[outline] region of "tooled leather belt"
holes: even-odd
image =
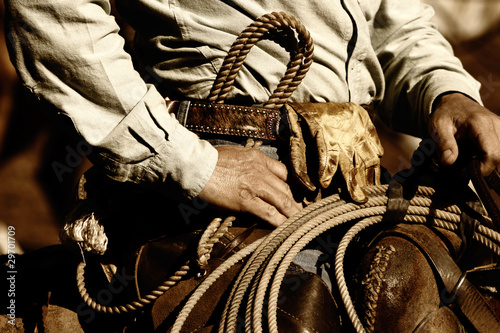
[[[281,113],[280,109],[276,109],[260,107],[239,106],[220,103],[211,103],[203,101],[178,101],[166,100],[168,112],[175,113],[179,122],[188,129],[194,132],[200,133],[220,135],[237,136],[267,140],[277,140],[279,137]]]

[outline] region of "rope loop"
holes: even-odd
[[[81,262],[77,268],[77,285],[80,296],[89,307],[99,312],[114,314],[128,313],[136,311],[153,302],[167,291],[176,285],[183,277],[187,275],[190,269],[189,262],[185,263],[182,267],[155,289],[143,297],[129,303],[123,305],[113,306],[107,306],[100,303],[96,300],[92,298],[86,288],[85,279],[85,272],[86,262]],[[211,222],[202,235],[198,244],[197,254],[198,256],[197,260],[198,265],[202,272],[206,270],[210,256],[213,247],[228,230],[232,226],[232,222],[235,220],[235,216],[229,216],[221,223],[222,219],[216,218]],[[205,276],[200,273],[199,276]]]
[[[197,262],[201,270],[205,271],[208,265],[208,261],[210,258],[210,254],[213,247],[228,230],[232,225],[232,223],[235,219],[234,215],[226,218],[221,225],[222,218],[215,218],[209,225],[205,230],[200,239],[197,252],[198,257]]]
[[[154,290],[143,297],[141,297],[134,301],[124,304],[113,306],[109,306],[99,303],[99,301],[92,298],[86,288],[85,279],[85,269],[86,265],[85,262],[81,262],[77,268],[77,286],[81,299],[92,309],[98,312],[113,314],[120,314],[133,312],[143,308],[153,302],[174,286],[187,274],[190,269],[187,263],[184,265],[170,277]]]
[[[223,103],[234,83],[237,74],[241,68],[246,57],[252,47],[260,40],[267,36],[272,38],[280,45],[286,48],[283,41],[289,41],[293,31],[289,30],[294,29],[297,34],[298,42],[295,46],[295,50],[290,50],[291,58],[284,76],[271,96],[264,106],[268,108],[279,108],[283,106],[304,78],[312,63],[313,51],[313,43],[309,33],[305,27],[292,15],[282,12],[273,12],[262,16],[257,19],[243,31],[233,44],[223,62],[209,95],[208,100],[213,103]]]

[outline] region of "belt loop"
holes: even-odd
[[[186,126],[188,114],[191,102],[187,100],[185,100],[180,102],[176,116],[178,121],[182,124],[180,125]]]

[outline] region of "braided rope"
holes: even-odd
[[[297,254],[312,240],[328,230],[329,230],[346,222],[375,214],[383,214],[385,211],[384,205],[379,207],[371,207],[363,208],[339,215],[315,227],[308,225],[304,225],[303,229],[310,229],[302,238],[298,239],[294,237],[295,242],[289,242],[282,245],[283,251],[288,248],[288,252],[282,261],[280,262],[270,288],[269,304],[268,308],[269,320],[269,329],[273,332],[277,331],[277,316],[276,318],[279,290],[287,269]],[[254,311],[261,312],[264,310],[257,303]],[[266,279],[261,283],[266,285]]]
[[[366,332],[352,304],[343,273],[343,262],[347,247],[354,237],[362,230],[382,221],[382,217],[386,210],[387,199],[386,195],[387,185],[374,185],[365,188],[370,200],[364,204],[360,205],[343,201],[337,194],[324,199],[304,209],[277,228],[268,236],[253,243],[234,255],[220,266],[201,283],[178,316],[173,332],[180,331],[195,304],[217,279],[233,265],[247,256],[252,254],[240,273],[231,292],[222,317],[219,332],[236,332],[239,310],[246,295],[250,295],[245,312],[245,331],[263,332],[262,324],[264,304],[268,303],[268,323],[270,332],[277,332],[277,309],[279,290],[287,269],[297,254],[312,240],[328,230],[347,222],[361,219],[344,236],[337,249],[335,261],[335,271],[341,296],[349,318],[358,332]],[[454,231],[458,229],[461,212],[457,205],[443,204],[436,205],[441,209],[432,208],[436,202],[435,198],[431,200],[435,192],[432,188],[419,187],[416,195],[411,201],[404,221],[408,223],[428,224],[430,216],[434,226]],[[189,266],[185,265],[165,282],[149,294],[125,305],[105,306],[95,301],[87,292],[84,281],[84,273],[85,263],[81,263],[77,269],[77,283],[80,294],[85,303],[96,311],[113,314],[135,311],[154,301],[182,279],[188,272]],[[211,249],[232,223],[235,217],[229,217],[222,224],[220,219],[215,219],[206,230],[199,245],[199,254],[208,260]],[[500,256],[500,234],[480,224],[473,238]]]
[[[285,73],[277,87],[263,107],[272,108],[279,108],[285,104],[288,99],[298,86],[307,73],[312,62],[313,54],[313,43],[309,33],[301,23],[292,15],[282,12],[273,12],[260,17],[246,28],[234,42],[222,64],[208,98],[209,102],[220,103],[224,101],[233,85],[237,74],[241,68],[247,55],[252,47],[268,33],[271,31],[276,31],[280,32],[282,28],[293,28],[297,33],[299,40],[297,49],[292,54]]]
[[[126,304],[114,306],[103,305],[89,295],[85,285],[85,262],[81,262],[77,268],[77,287],[82,300],[91,308],[99,312],[114,314],[126,313],[136,311],[153,302],[178,283],[187,274],[190,269],[189,262],[183,266],[153,291],[146,295]],[[234,216],[230,216],[221,223],[222,219],[216,218],[211,222],[202,235],[199,242],[197,251],[198,257],[196,261],[201,269],[205,271],[213,247],[228,230],[235,218]]]
[[[354,225],[344,236],[341,241],[337,250],[335,264],[335,272],[340,293],[346,309],[346,311],[354,327],[357,332],[365,332],[365,329],[358,317],[348,291],[347,286],[343,272],[343,261],[347,247],[354,237],[361,231],[370,226],[382,221],[382,216],[378,216],[366,219],[365,219]]]
[[[377,246],[376,248],[377,252],[373,259],[372,263],[370,265],[368,273],[364,280],[360,283],[366,286],[368,294],[368,301],[367,306],[368,310],[365,316],[365,321],[367,324],[367,331],[370,333],[374,331],[375,318],[377,310],[377,304],[382,284],[391,254],[397,250],[391,245],[389,246]]]
[[[296,215],[277,228],[273,233],[269,235],[264,244],[254,253],[241,272],[231,292],[230,296],[223,314],[219,332],[236,332],[236,327],[239,308],[247,291],[248,286],[252,282],[256,275],[260,275],[260,270],[262,270],[268,257],[293,231],[298,226],[322,213],[328,212],[345,203],[338,200],[338,196],[331,196],[315,203],[307,207]],[[246,322],[247,332],[251,326],[247,315]],[[252,293],[248,299],[252,299]],[[369,188],[367,192],[372,192]]]
[[[113,314],[121,314],[136,311],[151,303],[164,294],[168,290],[177,284],[189,271],[190,267],[186,265],[183,266],[170,277],[154,290],[150,293],[143,297],[141,297],[134,301],[122,305],[112,306],[103,305],[93,298],[91,297],[86,288],[85,283],[85,276],[84,278],[86,264],[82,261],[77,268],[77,288],[82,299],[89,307],[98,312]]]
[[[253,300],[254,332],[262,332],[261,325],[264,301],[267,296],[267,287],[272,279],[275,279],[271,286],[271,295],[268,312],[270,314],[277,312],[278,297],[282,279],[284,278],[287,269],[289,265],[280,265],[280,263],[285,262],[291,263],[300,250],[313,240],[317,236],[316,232],[322,229],[322,232],[358,217],[366,210],[372,212],[375,207],[372,202],[368,202],[361,207],[355,204],[346,204],[339,207],[308,221],[295,230],[281,245],[270,259],[265,270],[257,283],[253,284],[257,289],[256,298]],[[270,322],[270,330],[272,331],[276,325],[272,319]],[[315,233],[310,231],[316,230]]]
[[[250,254],[264,241],[265,237],[264,237],[252,243],[236,253],[225,261],[219,266],[200,284],[181,311],[176,320],[170,332],[173,333],[180,332],[184,323],[187,319],[191,311],[199,300],[204,294],[216,281],[223,274],[235,264]]]
[[[349,244],[356,235],[361,231],[373,225],[382,221],[382,216],[374,216],[373,218],[363,220],[355,224],[344,236],[340,243],[336,254],[335,265],[335,273],[339,290],[347,312],[350,319],[354,327],[357,332],[365,332],[365,329],[358,317],[350,296],[344,276],[343,271],[343,263],[346,251]],[[474,238],[498,255],[500,252],[500,244],[491,240],[476,232]],[[459,217],[458,215],[454,220],[454,222],[448,221],[443,221],[436,218],[433,222],[433,225],[450,230],[458,229]],[[428,223],[428,216],[419,216],[405,215],[404,222],[425,224]],[[450,224],[454,224],[454,228],[449,228]]]
[[[211,222],[202,235],[200,239],[197,251],[198,256],[197,261],[201,269],[205,270],[208,264],[208,260],[210,259],[210,254],[214,245],[223,237],[231,226],[236,217],[232,216],[226,218],[221,225],[222,218],[216,218]]]
[[[313,204],[300,211],[299,213],[286,221],[277,228],[266,238],[266,242],[261,244],[252,255],[241,271],[234,285],[223,313],[221,324],[219,328],[219,333],[228,332],[236,332],[237,326],[238,310],[244,298],[247,288],[254,278],[256,273],[264,264],[268,255],[290,234],[289,229],[293,224],[305,222],[312,215],[316,215],[320,212],[329,210],[327,208],[338,204],[337,199],[333,196],[324,199]]]
[[[253,331],[258,332],[262,332],[262,327],[260,324],[262,321],[263,306],[265,303],[265,298],[269,282],[273,276],[277,277],[274,273],[274,269],[285,254],[290,254],[290,251],[283,250],[289,245],[298,241],[303,242],[305,247],[309,242],[307,231],[307,226],[312,225],[315,227],[322,225],[338,211],[346,212],[345,211],[342,206],[335,209],[335,208],[323,215],[317,216],[303,224],[301,224],[299,228],[288,236],[283,244],[284,246],[279,247],[267,264],[262,266],[266,268],[260,271],[253,283],[250,295],[250,301],[247,305],[246,318],[246,322],[253,322]],[[284,277],[285,272],[278,271],[276,274],[283,274]],[[272,295],[278,296],[278,292]],[[292,260],[296,256],[292,254],[293,256]],[[276,298],[276,304],[279,302]]]

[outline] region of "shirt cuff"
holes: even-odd
[[[147,93],[141,100],[101,142],[92,145],[96,147],[90,157],[95,164],[100,166],[111,179],[123,182],[132,182],[156,189],[176,199],[186,198],[191,199],[198,195],[204,187],[212,174],[218,159],[218,152],[209,142],[199,139],[197,135],[189,131],[178,122],[173,114],[168,113],[163,97],[159,94],[154,86],[149,85]]]
[[[482,105],[479,89],[480,89],[480,83],[468,74],[442,70],[438,70],[428,79],[422,92],[421,108],[419,124],[421,133],[426,133],[427,131],[428,123],[433,110],[434,103],[438,97],[445,93],[456,92],[464,94],[471,98]]]
[[[424,108],[427,112],[427,114],[431,114],[433,110],[433,106],[437,98],[444,93],[455,92],[463,93],[482,105],[482,102],[479,91],[481,85],[479,82],[471,77],[467,80],[463,80],[463,75],[452,73],[446,73],[448,74],[442,75],[438,78],[432,78],[429,83],[429,87],[424,99]]]
[[[174,133],[169,136],[169,140],[164,142],[159,149],[159,153],[151,160],[141,181],[142,182],[169,195],[180,196],[188,199],[192,199],[200,193],[210,178],[215,168],[218,158],[218,152],[211,144],[206,141],[200,139],[193,133],[179,125]]]

